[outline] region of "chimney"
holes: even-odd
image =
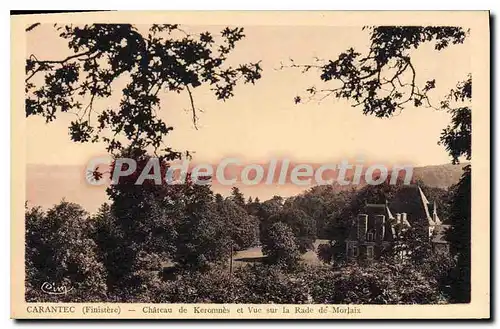
[[[376,215],[375,218],[375,223],[376,237],[376,241],[381,242],[379,241],[383,241],[385,234],[385,215]]]
[[[433,206],[433,211],[432,218],[435,224],[437,224],[438,219],[437,212],[437,206],[436,201],[434,201]]]
[[[401,217],[401,213],[397,213],[396,216],[396,224],[399,224],[397,225],[401,224],[402,220]]]
[[[359,214],[358,217],[357,229],[357,233],[358,241],[364,241],[366,237],[367,229],[368,215],[364,214]]]
[[[401,220],[402,224],[406,223],[407,221],[407,213],[401,213]]]

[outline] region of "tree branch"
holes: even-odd
[[[197,122],[198,118],[196,114],[196,110],[192,93],[188,85],[186,85],[186,89],[188,92],[189,97],[190,99],[192,114],[192,118],[193,124],[195,129],[198,130]]]

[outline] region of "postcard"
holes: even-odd
[[[12,121],[11,318],[21,319],[488,319],[490,315],[490,52],[489,11],[342,12],[328,11],[107,12],[12,15],[11,52]]]

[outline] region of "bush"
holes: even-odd
[[[311,286],[311,293],[315,303],[336,304],[426,304],[446,302],[446,300],[440,292],[436,281],[411,264],[399,264],[377,263],[366,267],[356,264],[351,264],[335,270],[321,268],[315,271],[311,271],[309,275],[309,282],[315,282]]]
[[[221,266],[214,266],[204,271],[189,271],[183,270],[176,275],[176,278],[165,283],[165,289],[160,298],[155,302],[182,303],[230,303],[237,294],[234,292],[239,290],[239,284],[238,279],[233,276],[233,280],[230,280],[230,276],[228,268]]]
[[[267,235],[263,243],[262,251],[267,257],[266,262],[272,264],[276,264],[281,266],[290,267],[296,266],[300,258],[300,251],[295,237],[290,227],[280,221],[272,225],[268,230]]]
[[[235,274],[237,282],[241,282],[235,302],[242,303],[254,303],[301,304],[310,302],[309,289],[309,283],[302,274],[307,271],[295,272],[287,272],[277,265],[253,264],[238,270]]]
[[[93,234],[95,229],[93,221],[89,220],[88,214],[77,204],[62,201],[60,204],[56,205],[45,214],[40,208],[26,209],[26,238],[25,243],[26,255],[25,259],[26,265],[26,300],[30,302],[84,302],[99,301],[106,298],[107,289],[105,268],[98,256],[96,243],[93,239]],[[41,290],[44,284],[50,284],[54,287],[64,287],[69,290],[67,294],[50,294]]]
[[[292,207],[287,207],[282,209],[277,213],[269,217],[263,224],[263,232],[265,238],[267,232],[276,223],[280,222],[288,226],[295,237],[300,252],[303,253],[313,249],[313,244],[316,239],[316,225],[315,220],[303,211]]]
[[[318,245],[317,250],[316,252],[319,259],[323,262],[327,264],[330,264],[333,260],[334,255],[334,251],[332,245],[330,244],[322,244]]]

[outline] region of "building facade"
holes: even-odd
[[[449,244],[446,240],[446,231],[450,228],[449,225],[444,225],[439,217],[436,202],[430,203],[421,188],[416,185],[409,185],[404,192],[405,196],[404,201],[400,200],[393,203],[387,201],[383,204],[372,204],[366,203],[362,212],[355,218],[348,237],[346,241],[346,255],[349,260],[365,260],[370,261],[378,259],[385,251],[391,248],[395,241],[400,230],[414,226],[425,231],[421,232],[430,239],[434,252],[445,253],[449,252]]]

